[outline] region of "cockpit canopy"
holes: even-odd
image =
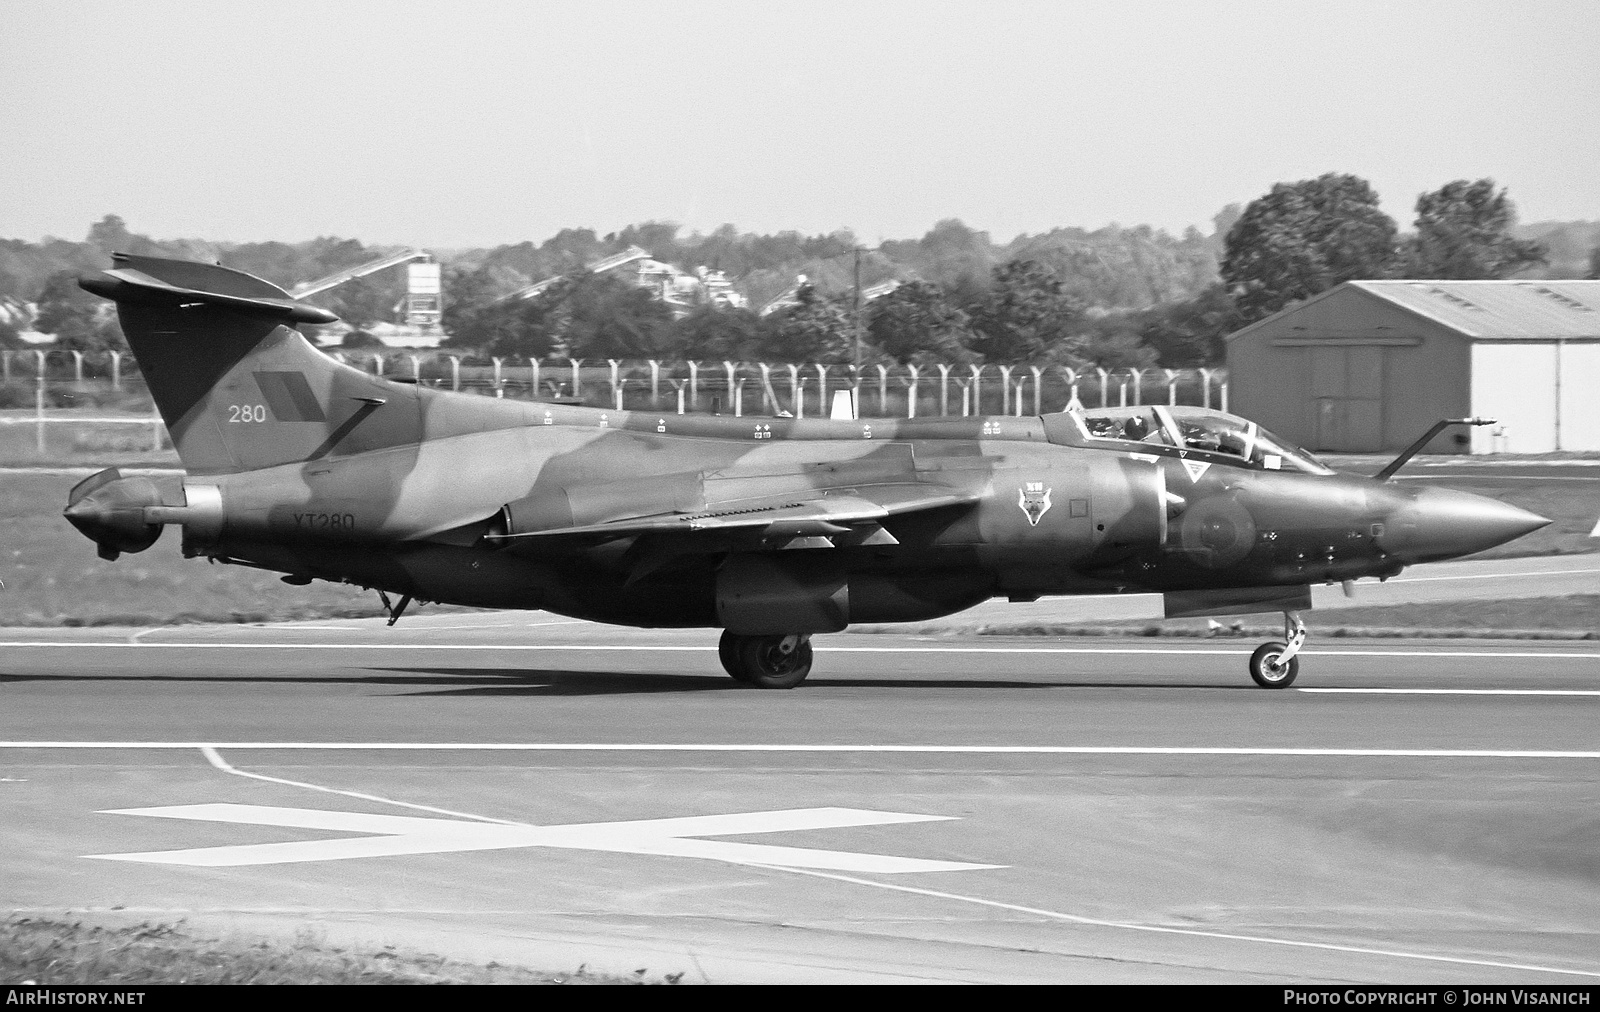
[[[1156,405],[1135,407],[1078,409],[1043,416],[1050,442],[1075,446],[1114,448],[1165,455],[1184,449],[1186,456],[1266,470],[1289,470],[1315,474],[1331,474],[1331,470],[1307,451],[1288,443],[1250,420],[1215,410],[1197,407]]]

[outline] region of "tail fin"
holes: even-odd
[[[80,287],[116,302],[122,328],[186,470],[196,474],[232,473],[315,459],[334,451],[350,452],[417,441],[421,430],[415,392],[386,383],[322,355],[291,325],[296,322],[329,323],[338,318],[324,310],[298,302],[281,289],[253,275],[215,265],[115,253],[113,270],[82,277]]]

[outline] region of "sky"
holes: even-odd
[[[654,2],[278,0],[0,0],[0,238],[83,237],[90,223],[113,212],[142,234],[236,242],[339,236],[444,249],[543,240],[565,226],[609,231],[654,218],[704,232],[731,222],[742,231],[824,233],[847,227],[867,243],[920,236],[941,219],[958,218],[1001,241],[1058,227],[1150,224],[1176,233],[1266,192],[1273,183],[1348,171],[1372,181],[1390,214],[1409,227],[1417,194],[1455,179],[1490,177],[1509,190],[1523,221],[1600,219],[1600,4],[1592,0],[1341,2],[901,2]]]

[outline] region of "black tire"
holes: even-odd
[[[1287,647],[1285,642],[1273,641],[1261,645],[1253,653],[1249,662],[1249,668],[1252,679],[1262,688],[1277,689],[1287,688],[1293,683],[1298,673],[1299,657],[1291,657],[1286,665],[1279,665],[1278,659]]]
[[[747,682],[739,657],[739,649],[741,641],[745,638],[736,635],[728,631],[724,631],[721,636],[718,647],[719,659],[726,672],[737,681]]]
[[[812,664],[812,649],[808,640],[802,640],[787,653],[781,651],[785,635],[736,637],[739,674],[733,676],[746,684],[765,689],[791,689],[799,685],[808,675]]]

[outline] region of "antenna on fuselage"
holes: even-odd
[[[1447,427],[1454,425],[1465,425],[1480,426],[1497,424],[1497,420],[1492,418],[1471,417],[1455,419],[1444,419],[1437,422],[1422,436],[1409,446],[1374,476],[1374,480],[1382,482],[1387,480],[1394,474],[1430,441]]]

